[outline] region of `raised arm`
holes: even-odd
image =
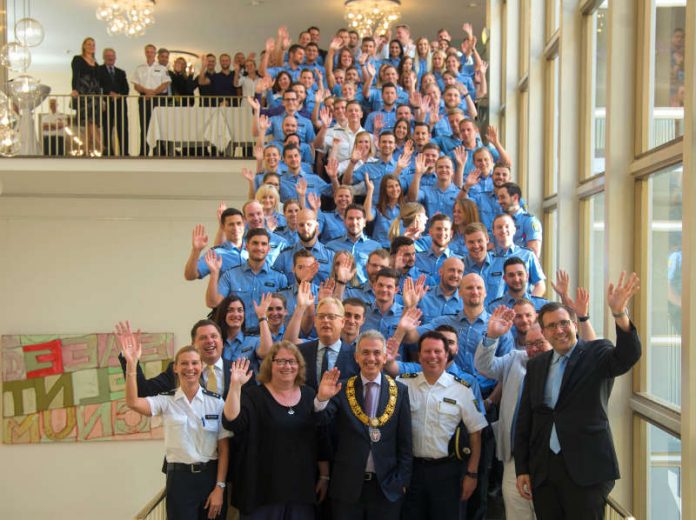
[[[256,350],[256,353],[259,358],[263,359],[267,356],[271,349],[273,342],[272,336],[268,322],[267,315],[268,308],[272,302],[272,293],[267,292],[262,295],[261,301],[258,305],[254,300],[253,303],[255,312],[259,322],[260,343]]]
[[[486,337],[478,344],[475,354],[474,363],[477,370],[487,377],[492,379],[501,380],[504,372],[507,356],[497,357],[495,355],[499,338],[508,332],[513,325],[514,311],[505,306],[500,306],[495,308],[489,319],[487,328]],[[495,341],[490,345],[484,345],[486,338]]]
[[[233,421],[238,417],[241,410],[241,388],[252,378],[252,372],[249,368],[249,360],[245,358],[239,358],[231,363],[230,374],[229,389],[223,410],[225,418],[229,421]]]
[[[500,161],[504,162],[512,167],[512,160],[510,156],[502,145],[499,140],[498,135],[497,129],[493,126],[489,125],[486,131],[487,140],[495,147],[498,152],[500,157]]]
[[[305,313],[309,308],[314,306],[314,297],[311,291],[311,284],[308,282],[301,282],[298,288],[295,309],[286,327],[283,339],[291,342],[297,344],[301,343],[300,335],[303,317]]]
[[[198,279],[199,275],[197,265],[201,253],[208,243],[208,236],[203,225],[199,224],[194,227],[192,234],[192,246],[190,254],[185,265],[184,275],[185,279],[190,281]]]
[[[417,202],[419,194],[421,178],[425,171],[425,157],[421,152],[416,156],[415,165],[415,172],[410,187],[409,185],[408,196],[409,201],[413,202]]]
[[[222,266],[222,258],[216,254],[214,250],[211,249],[206,252],[205,261],[210,270],[209,281],[206,293],[206,305],[210,308],[214,308],[221,303],[224,298],[218,291],[218,286],[220,274],[220,270]]]
[[[143,415],[151,416],[152,413],[149,401],[143,397],[138,397],[137,378],[137,367],[142,351],[140,336],[140,331],[133,333],[129,321],[119,322],[115,325],[115,334],[118,342],[121,348],[121,352],[126,361],[126,403],[129,408]]]

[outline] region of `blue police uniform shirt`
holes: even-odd
[[[393,336],[403,312],[403,306],[395,300],[392,305],[384,314],[380,311],[375,302],[369,305],[366,314],[365,322],[361,328],[361,332],[368,330],[377,330],[383,334],[386,339]]]
[[[431,142],[437,144],[443,154],[448,154],[456,148],[462,144],[462,141],[452,135],[441,135],[431,138]],[[454,164],[456,165],[456,161]]]
[[[240,358],[245,358],[251,360],[260,343],[260,339],[259,336],[246,336],[241,330],[233,339],[228,338],[224,340],[222,358],[228,361],[234,361]]]
[[[439,269],[447,258],[450,258],[453,254],[448,246],[443,252],[437,256],[431,247],[425,251],[417,253],[416,256],[415,267],[428,277],[435,284],[439,285],[440,279]]]
[[[487,252],[484,260],[480,266],[468,255],[462,258],[465,266],[464,274],[476,273],[483,278],[486,289],[486,296],[485,303],[487,304],[502,295],[505,289],[505,283],[503,276],[502,264],[494,262],[494,258],[492,252]]]
[[[379,191],[381,180],[386,174],[393,173],[397,166],[397,161],[393,156],[388,161],[384,161],[379,157],[367,158],[365,163],[355,170],[353,177],[353,185],[364,182],[366,173],[369,175],[370,180],[374,185],[374,189],[372,201],[374,208],[379,198]]]
[[[463,308],[463,302],[457,289],[451,296],[446,296],[439,285],[427,292],[418,305],[418,308],[424,313],[420,322],[425,323],[441,316],[455,316],[462,312]]]
[[[479,215],[481,222],[485,225],[489,232],[489,234],[492,233],[492,227],[494,218],[498,215],[503,213],[503,211],[494,192],[492,191],[481,191],[473,192],[469,191],[468,198],[476,203],[479,211]]]
[[[327,212],[320,210],[318,216],[320,239],[322,243],[327,243],[346,234],[347,232],[343,218],[340,214],[335,211]]]
[[[519,208],[512,216],[515,222],[516,230],[513,240],[515,244],[522,247],[526,247],[529,241],[542,240],[542,227],[539,219],[526,211],[522,208]]]
[[[506,290],[502,296],[491,301],[487,306],[488,313],[492,313],[497,307],[504,305],[509,308],[513,307],[516,301],[520,298],[516,298],[509,294],[506,288]],[[521,297],[528,300],[533,303],[534,307],[537,312],[546,304],[550,302],[544,298],[532,295],[528,291]]]
[[[316,135],[311,121],[298,113],[295,113],[294,116],[297,121],[297,134],[301,142],[310,143],[315,139]],[[270,120],[271,125],[266,134],[272,134],[275,140],[280,141],[284,141],[284,133],[282,129],[282,123],[286,116],[286,114],[281,115],[276,115],[271,117]]]
[[[297,293],[300,286],[296,283],[292,285],[287,287],[286,287],[279,291],[286,299],[286,307],[288,314],[286,319],[286,323],[288,322],[294,312],[296,305]],[[315,283],[311,283],[310,286],[311,292],[317,302],[318,287]]]
[[[307,194],[314,193],[317,195],[330,195],[332,192],[332,186],[317,175],[303,171],[301,171],[298,175],[294,175],[289,172],[284,173],[281,177],[280,182],[280,198],[283,203],[288,199],[297,197],[297,183],[300,178],[306,179],[307,185]],[[308,201],[306,201],[305,207],[308,207]]]
[[[287,65],[277,67],[268,67],[266,70],[268,75],[275,79],[276,76],[281,72],[287,72],[291,77],[294,82],[298,82],[300,78],[303,68],[304,67],[300,66],[294,69]]]
[[[280,253],[289,244],[281,236],[273,232],[269,231],[270,238],[269,245],[269,251],[265,261],[269,264],[267,265],[272,265],[275,261]]]
[[[359,298],[370,306],[375,300],[375,295],[373,290],[369,282],[365,282],[365,283],[357,287],[347,286],[344,292],[344,300],[348,298]]]
[[[374,240],[368,238],[362,232],[355,242],[346,235],[340,238],[333,240],[326,244],[327,248],[335,252],[343,251],[343,250],[351,252],[355,260],[357,268],[357,274],[358,280],[362,283],[367,282],[367,273],[365,268],[370,253],[375,250],[381,248],[380,244]]]
[[[299,241],[299,237],[295,231],[286,226],[280,226],[275,229],[274,233],[284,240],[287,245],[294,245]]]
[[[528,285],[530,292],[535,285],[541,281],[546,279],[541,264],[533,251],[524,247],[514,245],[507,249],[495,247],[493,254],[493,270],[504,272],[504,264],[506,260],[512,257],[518,257],[524,262],[529,276],[529,281]],[[496,298],[502,295],[501,292]]]
[[[377,111],[371,112],[367,117],[365,121],[364,128],[371,134],[375,132],[374,122],[378,115],[382,117],[382,125],[383,123],[382,131],[392,130],[396,122],[396,105],[393,105],[391,110],[388,111],[383,108]]]
[[[431,172],[425,172],[421,177],[419,188],[420,187],[421,191],[423,188],[435,186],[437,183],[437,177],[434,170]],[[400,176],[403,190],[407,192],[411,185],[416,172],[410,173],[402,172]]]
[[[459,257],[463,257],[468,255],[468,249],[465,242],[465,236],[457,232],[453,231],[453,234],[449,244],[450,249],[454,255]]]
[[[431,217],[438,213],[442,213],[451,217],[456,199],[460,192],[460,188],[451,182],[448,187],[443,190],[436,185],[432,186],[421,186],[418,195],[418,201],[421,202],[426,209],[427,213]]]
[[[403,286],[407,278],[412,278],[415,282],[421,275],[425,276],[426,281],[426,285],[432,288],[437,285],[434,281],[429,275],[429,274],[422,271],[418,268],[419,267],[415,265],[408,270],[408,271],[400,273],[400,277],[398,287],[398,291],[396,295],[395,294],[395,299],[400,300],[402,291],[403,291]]]
[[[293,268],[293,257],[296,252],[302,249],[309,251],[314,257],[319,265],[319,269],[314,279],[320,283],[329,278],[333,260],[335,253],[329,249],[317,240],[314,245],[308,248],[298,241],[297,243],[284,249],[273,264],[273,269],[282,273],[289,279],[294,279]]]
[[[248,258],[248,253],[243,244],[241,248],[237,248],[233,243],[226,241],[224,243],[213,248],[217,256],[221,257],[222,261],[222,266],[220,272],[221,275],[228,270],[245,263]],[[208,275],[209,275],[210,271],[205,261],[205,254],[198,259],[197,268],[199,278],[203,278]]]
[[[474,355],[477,347],[487,329],[490,314],[485,310],[471,322],[463,312],[457,316],[443,316],[422,325],[417,329],[420,336],[427,331],[436,329],[439,325],[448,324],[457,330],[459,349],[454,361],[461,369],[476,376],[481,387],[481,391],[485,394],[489,393],[494,388],[496,381],[485,377],[474,368]],[[514,340],[508,331],[506,334],[500,337],[495,356],[502,356],[514,348]]]
[[[253,271],[247,262],[238,267],[228,270],[220,279],[218,285],[218,291],[223,298],[231,294],[238,296],[244,302],[245,312],[245,325],[247,329],[253,329],[258,327],[258,319],[254,309],[253,302],[259,303],[263,294],[271,292],[277,292],[288,285],[286,276],[270,267],[268,260],[261,268],[258,274]]]
[[[301,160],[303,164],[311,165],[313,162],[313,158],[311,148],[309,144],[301,142],[299,147],[301,156]],[[284,146],[282,141],[273,141],[269,144],[275,145],[279,150],[283,150]],[[284,163],[282,163],[285,167],[284,171],[287,171],[287,165]]]
[[[383,109],[383,105],[381,88],[371,87],[370,92],[368,97],[364,98],[364,108],[370,112],[375,112]],[[397,107],[402,104],[408,104],[408,94],[401,86],[397,85],[396,87],[397,93],[397,101],[393,104]]]
[[[380,212],[376,206],[373,206],[374,221],[372,235],[372,239],[380,243],[383,248],[390,248],[389,229],[393,221],[398,219],[400,214],[400,205],[397,204],[393,207],[386,206],[385,213]]]

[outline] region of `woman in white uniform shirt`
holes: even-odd
[[[184,520],[225,518],[226,512],[224,490],[228,464],[229,432],[220,427],[224,403],[220,396],[201,387],[200,380],[202,367],[200,355],[194,346],[183,347],[176,354],[173,368],[178,384],[177,389],[153,397],[137,398],[136,367],[141,354],[140,333],[132,333],[128,322],[116,324],[116,334],[127,362],[126,377],[126,404],[136,412],[149,416],[162,415],[164,420],[167,469],[166,494],[167,519],[172,520]]]

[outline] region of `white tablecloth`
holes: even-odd
[[[155,147],[157,141],[165,141],[179,143],[208,143],[214,145],[220,150],[225,150],[231,142],[253,142],[251,129],[252,123],[250,107],[154,107],[147,134],[147,142],[150,147]]]

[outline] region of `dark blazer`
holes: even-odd
[[[129,92],[129,87],[125,71],[117,67],[114,67],[114,78],[112,78],[108,71],[107,66],[102,64],[97,67],[97,75],[103,94],[107,95],[113,92],[123,95],[127,95]]]
[[[407,389],[403,384],[396,382],[398,392],[394,413],[388,422],[380,428],[381,438],[377,443],[371,442],[368,427],[359,421],[351,411],[346,394],[346,382],[338,394],[330,400],[325,409],[317,414],[320,425],[333,421],[338,434],[338,439],[333,462],[329,493],[331,497],[347,502],[357,502],[361,494],[368,455],[371,449],[373,457],[377,479],[386,498],[393,503],[403,497],[403,488],[409,486],[412,469],[412,440],[410,407]],[[382,415],[388,400],[388,385],[383,374],[377,415]],[[358,374],[355,384],[356,400],[363,407],[363,387],[361,378]]]
[[[145,377],[140,363],[138,363],[137,372],[138,397],[145,397],[158,395],[158,394],[176,389],[176,379],[173,370],[173,362],[170,362],[165,370],[153,378],[147,379]],[[224,388],[223,398],[226,398],[229,388],[229,384],[231,363],[223,358],[223,366]],[[125,378],[126,366],[126,359],[119,353],[119,359]]]
[[[631,330],[627,333],[617,327],[617,347],[604,339],[588,342],[580,340],[573,351],[565,370],[556,406],[553,410],[544,403],[544,391],[553,351],[546,352],[529,360],[517,420],[514,453],[517,475],[530,473],[533,489],[543,483],[547,476],[550,437],[554,420],[565,464],[571,479],[580,486],[588,486],[618,479],[620,475],[607,414],[607,405],[615,377],[628,372],[641,356],[641,344],[635,327],[631,324]]]
[[[319,380],[316,369],[318,350],[318,340],[301,343],[298,347],[304,358],[306,365],[306,379],[305,384],[317,391]],[[335,365],[340,371],[340,375],[341,379],[346,379],[359,373],[360,369],[355,359],[355,346],[342,341],[340,350]]]

